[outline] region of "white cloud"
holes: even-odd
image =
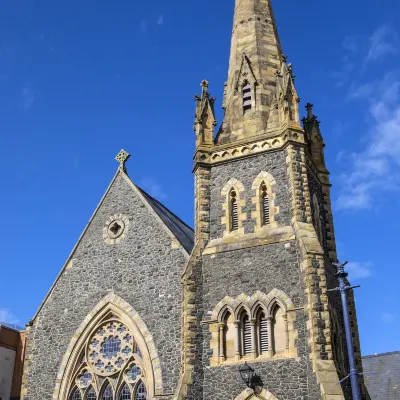
[[[33,90],[32,89],[30,84],[27,84],[22,90],[20,104],[21,109],[24,111],[28,111],[31,107],[35,99],[35,94]]]
[[[366,132],[361,132],[361,136],[366,144],[362,151],[349,154],[341,155],[341,163],[349,166],[340,178],[341,191],[335,206],[340,209],[369,209],[377,199],[383,197],[383,193],[393,192],[400,189],[400,77],[398,73],[392,72],[387,74],[382,80],[371,82],[361,85],[352,84],[348,98],[364,100],[369,103],[368,116],[370,130]]]
[[[366,60],[369,61],[377,60],[384,57],[388,55],[395,55],[398,51],[399,39],[396,31],[389,26],[385,25],[376,29],[373,33],[370,38],[370,45]]]
[[[371,270],[372,264],[371,262],[367,262],[363,263],[359,262],[350,262],[346,265],[346,269],[349,274],[349,278],[352,284],[354,279],[360,279],[370,277],[372,274]]]
[[[10,312],[11,311],[5,308],[0,308],[0,322],[11,324],[18,324],[19,322],[18,318]]]
[[[381,320],[386,323],[391,323],[395,321],[396,317],[396,315],[391,313],[386,312],[381,315]]]
[[[164,20],[164,14],[161,14],[158,19],[157,22],[157,24],[161,26],[162,24],[163,26]]]
[[[161,185],[154,178],[150,177],[146,177],[141,180],[139,186],[140,186],[153,197],[157,199],[158,200],[163,200],[167,198],[167,194],[166,193],[163,189]]]

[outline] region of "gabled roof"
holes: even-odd
[[[185,255],[186,258],[188,258],[194,246],[194,231],[174,214],[159,202],[143,190],[134,184],[130,178],[122,168],[118,168],[118,169],[105,193],[89,221],[70,254],[52,286],[32,319],[28,324],[29,326],[36,318],[49,297],[58,281],[67,267],[82,239],[92,222],[115,181],[118,176],[122,176],[131,186],[147,207],[151,210],[164,226],[169,235],[176,239],[182,247],[181,250]]]
[[[194,246],[194,233],[193,229],[186,224],[177,216],[157,200],[151,196],[140,187],[136,186],[145,198],[152,208],[167,226],[187,252],[190,254]]]

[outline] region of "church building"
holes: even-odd
[[[324,159],[324,141],[312,104],[307,104],[305,117],[300,121],[299,100],[292,68],[282,50],[270,0],[236,0],[228,76],[222,103],[224,118],[218,129],[214,111],[215,100],[210,94],[208,81],[201,81],[201,93],[196,96],[194,129],[196,140],[194,152],[195,210],[194,230],[130,179],[126,167],[129,154],[122,150],[117,157],[119,166],[113,179],[41,306],[27,327],[27,339],[21,398],[27,400],[332,400],[352,399],[349,381],[338,383],[349,371],[340,295],[327,290],[338,286],[334,264],[337,260],[328,171]],[[362,371],[360,346],[354,296],[349,292],[349,306],[357,367]],[[361,377],[360,390],[363,399],[370,399]]]

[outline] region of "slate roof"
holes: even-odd
[[[400,351],[395,352],[385,353],[367,356],[363,357],[362,360],[364,372],[364,380],[370,396],[372,400],[393,400],[400,399]],[[372,372],[375,374],[367,374]]]
[[[185,250],[190,254],[194,246],[194,232],[192,228],[185,223],[177,216],[157,200],[155,199],[142,189],[140,187],[136,186],[141,193],[153,209],[171,231],[180,243]]]

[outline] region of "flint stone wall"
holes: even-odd
[[[57,374],[68,345],[75,332],[86,316],[111,289],[134,308],[139,314],[152,335],[160,358],[165,392],[171,393],[175,390],[179,379],[179,374],[181,347],[181,290],[180,279],[186,260],[180,249],[172,248],[171,239],[160,224],[141,201],[127,182],[120,175],[114,183],[72,258],[72,267],[65,270],[42,309],[29,335],[27,353],[32,359],[28,361],[29,371],[26,377],[28,393],[25,400],[50,400],[53,394]],[[103,238],[103,227],[107,219],[115,213],[121,213],[131,218],[128,234],[119,244],[113,245],[106,244]]]

